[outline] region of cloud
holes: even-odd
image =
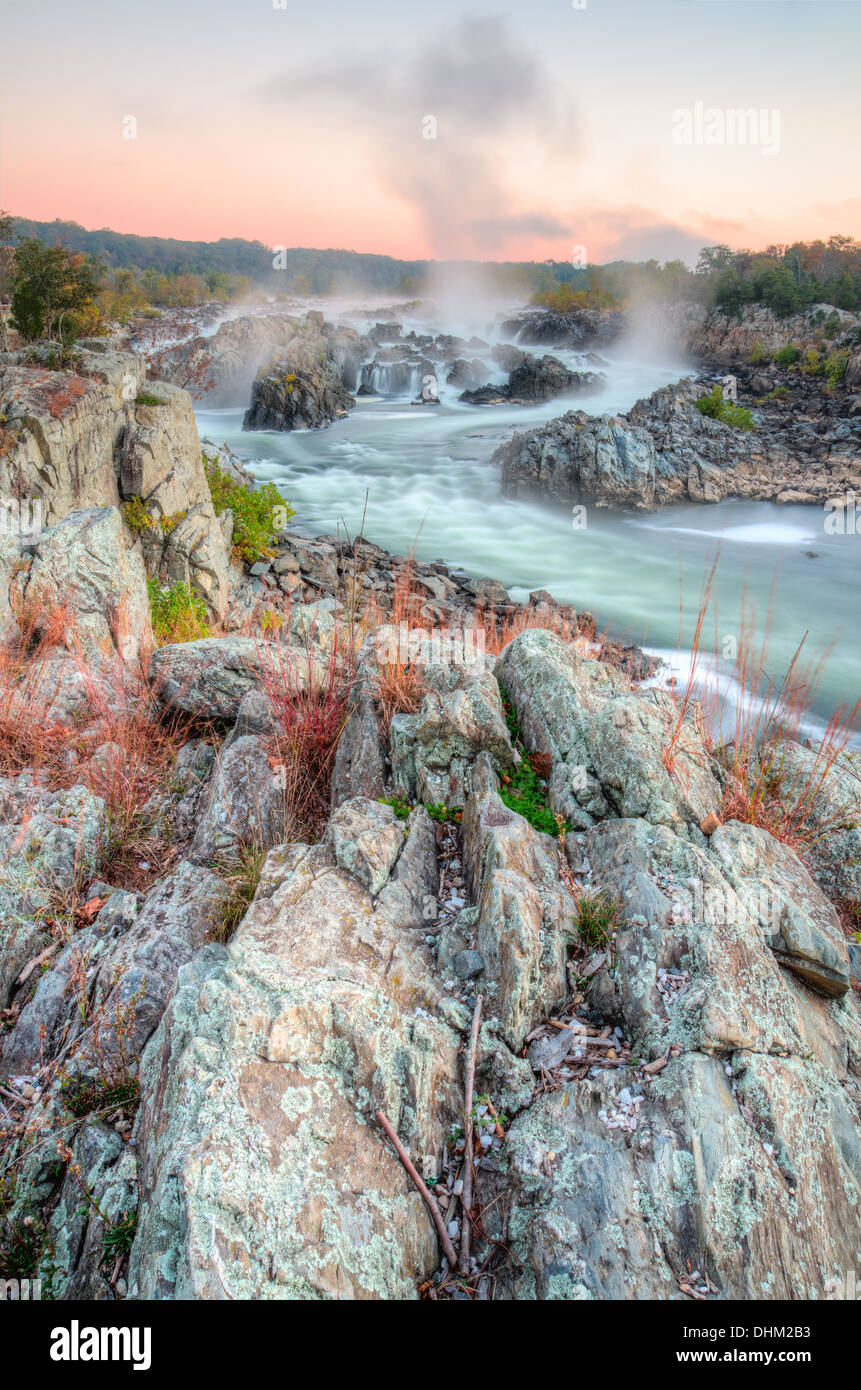
[[[575,106],[538,57],[514,42],[506,21],[495,18],[463,18],[452,30],[432,35],[401,53],[374,54],[358,61],[297,76],[291,74],[269,80],[257,93],[267,104],[288,107],[298,122],[326,126],[351,149],[358,140],[367,149],[377,180],[412,209],[436,258],[481,256],[526,236],[546,240],[570,237],[570,228],[546,207],[528,205],[517,187],[529,187],[537,161],[577,159],[581,151],[580,124]]]

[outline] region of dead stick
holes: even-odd
[[[378,1110],[375,1117],[392,1143],[403,1166],[415,1184],[428,1209],[437,1230],[443,1251],[453,1272],[457,1266],[457,1257],[437,1202],[419,1175],[406,1150],[394,1130],[390,1122],[382,1110]]]
[[[461,1230],[460,1269],[462,1274],[468,1274],[470,1261],[471,1225],[471,1215],[474,1173],[473,1158],[473,1101],[474,1079],[478,1035],[482,1005],[482,996],[477,996],[473,1017],[469,1051],[466,1067],[465,1112],[465,1154],[466,1158],[462,1196],[463,1210]]]

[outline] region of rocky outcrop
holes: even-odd
[[[534,404],[562,396],[588,395],[600,392],[607,381],[601,373],[571,370],[551,354],[538,358],[524,353],[521,360],[511,369],[506,386],[484,386],[476,390],[465,390],[458,399],[471,404]]]
[[[427,666],[424,678],[430,687],[416,715],[395,714],[391,726],[392,778],[400,794],[410,800],[417,798],[427,804],[441,804],[447,807],[463,807],[470,789],[469,769],[479,753],[485,750],[499,769],[512,768],[515,760],[496,681],[483,666],[463,669],[453,666]]]
[[[503,323],[500,330],[503,335],[525,346],[544,345],[560,348],[584,349],[589,347],[610,344],[618,338],[627,326],[627,317],[619,310],[572,310],[566,313],[546,309],[536,308],[525,310],[517,316]]]
[[[62,620],[64,642],[86,663],[116,657],[131,666],[148,657],[154,646],[145,568],[140,547],[131,537],[116,508],[106,507],[71,512],[58,524],[44,531],[31,552],[23,554],[15,576],[16,610],[33,634],[45,632],[55,636],[58,619]]]
[[[317,348],[330,354],[347,391],[354,391],[359,384],[361,365],[372,349],[372,342],[349,327],[325,323],[322,314],[311,312],[303,318],[291,313],[274,313],[245,315],[223,321],[212,335],[193,337],[171,349],[159,353],[159,374],[182,385],[189,380],[200,380],[208,405],[235,406],[247,400],[258,371],[275,361],[291,361],[298,350],[318,336],[322,339]]]
[[[58,793],[38,788],[25,778],[0,778],[0,993],[0,1006],[4,1006],[17,974],[50,940],[49,916],[55,894],[64,892],[75,880],[76,874],[94,873],[104,841],[104,804],[81,785]]]
[[[285,846],[270,853],[254,903],[226,951],[204,953],[181,973],[177,993],[144,1062],[144,1103],[138,1127],[141,1186],[152,1195],[141,1212],[130,1274],[131,1292],[139,1297],[415,1298],[417,1276],[430,1273],[437,1261],[436,1243],[420,1198],[371,1121],[375,1108],[383,1107],[428,1174],[440,1161],[447,1127],[456,1113],[455,1078],[458,1035],[437,1013],[441,997],[422,938],[410,930],[422,922],[422,902],[390,911],[386,901],[388,870],[417,843],[427,846],[424,811],[414,813],[407,841],[388,808],[361,800],[347,803],[333,816],[330,838],[318,847]],[[425,848],[417,851],[429,877],[436,869]]]
[[[203,720],[236,721],[244,697],[251,691],[261,689],[267,677],[274,685],[282,684],[287,699],[293,686],[302,688],[310,681],[322,679],[322,672],[314,658],[300,649],[249,637],[232,636],[205,638],[190,642],[165,645],[154,652],[149,663],[149,678],[161,703]]]
[[[801,349],[827,349],[861,326],[860,316],[827,304],[814,305],[800,313],[781,317],[762,304],[743,305],[736,315],[690,302],[675,303],[650,307],[648,329],[652,341],[658,338],[703,362],[733,366],[750,362],[752,354],[772,354],[792,343]],[[829,337],[822,334],[827,324]]]
[[[190,583],[201,593],[214,615],[223,617],[227,604],[227,557],[222,529],[214,511],[203,468],[191,397],[168,383],[147,383],[142,358],[110,350],[99,340],[87,340],[76,348],[68,368],[60,369],[56,352],[47,346],[0,355],[0,493],[40,505],[42,525],[54,525],[76,510],[121,506],[121,501],[140,496],[155,521],[169,517],[173,523],[169,538],[148,531],[146,557],[151,574]]]
[[[353,330],[339,329],[323,324],[321,316],[310,314],[304,322],[292,325],[293,332],[276,354],[276,360],[259,372],[252,385],[251,402],[243,421],[243,429],[271,429],[288,430],[301,426],[318,428],[347,413],[354,402],[344,382],[345,362],[354,362],[360,350],[359,336]],[[355,379],[355,369],[348,374]],[[344,341],[352,333],[352,340]]]
[[[805,432],[796,418],[776,420],[755,415],[756,427],[747,432],[701,414],[695,403],[711,388],[687,379],[637,403],[626,415],[595,417],[576,411],[512,439],[495,452],[492,460],[501,467],[503,491],[509,496],[547,495],[558,500],[642,509],[688,501],[714,502],[733,497],[799,502],[824,501],[861,486],[861,424],[846,423]]]

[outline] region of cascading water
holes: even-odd
[[[631,358],[606,350],[604,391],[580,400],[555,400],[536,406],[473,407],[458,402],[460,388],[446,386],[443,370],[438,375],[441,405],[424,407],[411,404],[421,385],[421,368],[408,363],[363,364],[360,380],[378,399],[360,396],[349,416],[322,430],[254,434],[241,430],[244,401],[231,410],[198,410],[200,432],[233,448],[261,480],[273,480],[297,511],[297,519],[317,533],[335,533],[341,523],[355,536],[364,516],[366,537],[399,554],[414,548],[420,560],[442,559],[475,575],[501,578],[516,599],[540,588],[595,614],[600,626],[664,654],[685,670],[704,574],[720,550],[708,628],[710,646],[738,635],[742,602],[755,609],[762,630],[771,604],[768,672],[779,680],[807,631],[806,652],[813,657],[833,646],[816,699],[817,716],[826,721],[837,703],[861,691],[861,655],[854,640],[861,561],[861,537],[825,534],[822,508],[753,502],[678,507],[644,515],[588,508],[586,526],[574,528],[569,507],[503,497],[491,453],[517,429],[524,430],[577,408],[593,414],[618,414],[646,395],[692,371],[688,363]],[[583,354],[556,349],[553,353],[571,367],[584,363]]]

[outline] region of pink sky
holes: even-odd
[[[86,226],[201,240],[236,235],[273,244],[346,247],[407,257],[568,258],[579,244],[594,262],[615,256],[694,256],[699,245],[720,240],[740,247],[840,233],[861,235],[858,138],[861,127],[861,4],[823,0],[726,3],[722,0],[590,0],[584,11],[558,0],[533,0],[529,7],[478,6],[468,14],[452,0],[433,5],[328,3],[276,9],[270,0],[153,0],[146,10],[93,0],[70,6],[49,0],[9,17],[3,80],[5,115],[0,144],[0,201],[15,214],[39,219],[70,218]],[[721,110],[738,107],[779,113],[779,149],[674,142],[674,113],[698,103]],[[123,139],[123,119],[137,119],[136,139]],[[436,139],[423,139],[428,115],[437,119]]]

